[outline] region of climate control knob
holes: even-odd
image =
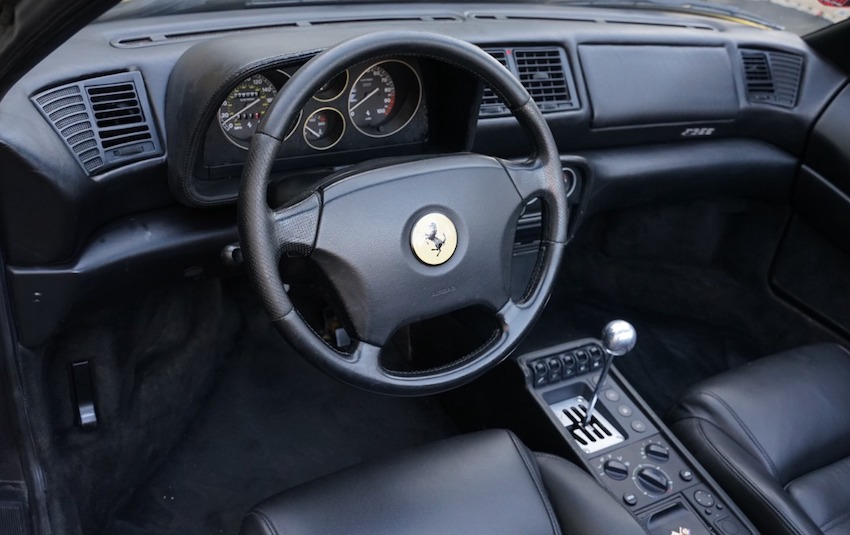
[[[622,462],[613,459],[611,460],[607,460],[603,465],[603,470],[607,476],[615,480],[624,480],[628,477],[629,471],[628,467]]]
[[[660,444],[654,443],[648,443],[644,449],[644,452],[647,457],[652,459],[661,463],[667,462],[670,457],[670,453],[667,447]]]
[[[638,469],[636,473],[636,480],[638,485],[646,492],[654,495],[658,495],[666,493],[670,487],[671,483],[670,479],[664,472],[657,468],[649,466],[645,466]]]

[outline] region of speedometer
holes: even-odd
[[[365,71],[355,82],[349,94],[349,114],[354,124],[360,129],[367,128],[374,131],[378,131],[381,125],[387,121],[395,105],[396,93],[395,83],[391,75],[381,65],[374,65]]]
[[[255,132],[262,118],[267,111],[277,92],[275,85],[265,76],[256,74],[239,84],[228,96],[221,106],[219,113],[219,121],[222,129],[227,136],[241,146],[249,142]]]
[[[372,65],[360,74],[352,85],[348,97],[348,111],[351,122],[359,132],[371,137],[384,137],[396,133],[409,123],[418,110],[421,96],[421,84],[418,73],[407,63],[397,60],[387,60]]]

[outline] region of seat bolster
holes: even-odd
[[[586,473],[573,464],[559,457],[539,453],[535,455],[546,491],[552,504],[564,534],[603,533],[623,535],[640,534],[645,535],[646,531],[631,514]]]
[[[850,456],[850,418],[846,417],[850,402],[850,351],[836,344],[818,344],[798,348],[761,359],[709,379],[692,388],[672,410],[667,420],[673,421],[689,417],[698,417],[714,424],[749,452],[770,472],[781,486],[805,474]]]
[[[845,458],[838,462],[805,475],[786,485],[786,489],[792,497],[820,527],[824,532],[833,535],[850,533],[850,458]]]
[[[743,512],[765,533],[787,533],[803,535],[822,535],[821,531],[765,467],[763,461],[755,457],[750,449],[746,449],[715,425],[698,417],[683,417],[671,423],[671,429],[720,484]]]

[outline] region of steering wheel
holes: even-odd
[[[294,74],[272,103],[251,142],[238,199],[238,224],[244,263],[270,317],[283,336],[307,359],[333,377],[369,391],[398,395],[421,395],[441,392],[473,380],[503,360],[528,331],[548,300],[567,239],[568,200],[558,150],[546,121],[522,85],[489,54],[466,42],[436,34],[416,32],[379,32],[351,39],[317,54]],[[529,136],[534,152],[527,161],[519,163],[476,154],[452,154],[366,168],[322,187],[279,209],[270,208],[267,200],[270,172],[282,140],[296,115],[323,83],[355,63],[407,55],[437,59],[462,68],[486,83],[502,98]],[[483,305],[496,317],[499,327],[489,341],[473,353],[444,366],[417,372],[392,371],[381,365],[381,352],[396,330],[405,325],[473,305]],[[293,306],[280,277],[279,264],[282,255],[310,256],[335,287],[355,332],[352,351],[344,354],[322,341]],[[523,207],[537,197],[543,202],[543,235],[537,263],[525,295],[514,301],[510,291],[512,247],[516,221]]]

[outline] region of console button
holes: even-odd
[[[577,372],[579,374],[587,373],[590,369],[589,356],[587,352],[583,350],[579,350],[575,352],[575,356]]]
[[[700,505],[707,508],[712,507],[715,503],[714,497],[708,492],[701,490],[699,490],[694,493],[694,500]]]
[[[740,533],[743,529],[736,520],[731,517],[727,517],[716,522],[717,528],[723,533],[729,535],[734,535]]]
[[[684,469],[679,472],[679,474],[680,478],[684,481],[688,482],[692,481],[694,477],[693,473],[690,470]]]
[[[575,375],[576,373],[576,364],[574,356],[572,353],[566,353],[560,356],[563,364],[562,377],[566,379]]]
[[[603,470],[607,476],[615,480],[624,480],[628,477],[629,471],[628,467],[624,463],[612,459],[607,461],[603,465]]]
[[[541,387],[546,385],[548,381],[548,368],[544,360],[535,360],[531,365],[533,384],[536,387]]]
[[[604,397],[608,400],[614,402],[618,401],[620,398],[619,394],[615,390],[611,389],[604,391]]]
[[[562,379],[562,369],[563,367],[562,362],[558,357],[553,357],[548,359],[547,364],[549,372],[548,373],[548,382],[551,383],[559,381]]]
[[[587,350],[589,355],[590,361],[590,370],[596,370],[602,367],[603,363],[603,356],[602,352],[599,347],[595,346],[590,346]]]
[[[669,461],[670,454],[668,448],[660,444],[650,443],[645,447],[644,451],[647,457],[662,463]]]
[[[632,411],[630,407],[624,405],[620,405],[617,410],[619,414],[625,417],[628,417],[632,415]]]
[[[637,504],[637,497],[632,493],[627,493],[623,495],[623,499],[624,503],[630,506],[633,506]]]
[[[645,432],[647,428],[645,423],[639,420],[634,420],[636,421],[631,422],[631,428],[635,431],[639,433],[641,433]]]

